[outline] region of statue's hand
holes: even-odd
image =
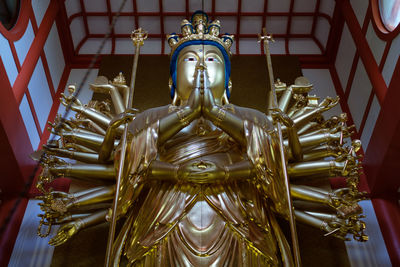
[[[76,221],[70,222],[65,224],[61,226],[54,237],[50,239],[49,244],[53,246],[58,246],[64,243],[78,232],[82,227],[82,223],[78,220]]]
[[[191,93],[188,99],[187,105],[188,107],[192,112],[194,116],[190,116],[194,119],[199,117],[201,113],[201,107],[202,109],[201,102],[201,95],[200,90],[199,88],[195,88]]]
[[[339,97],[334,98],[328,97],[327,97],[319,104],[319,108],[321,112],[327,111],[335,106],[339,103]]]
[[[210,161],[204,160],[199,160],[201,161],[192,162],[179,167],[178,174],[178,179],[182,181],[200,184],[213,183],[224,180],[226,176],[226,173],[224,168]]]
[[[82,104],[79,99],[78,99],[74,96],[73,95],[67,96],[63,93],[61,93],[61,95],[60,102],[66,107],[70,105],[71,110],[75,111],[76,112],[81,112],[84,108]]]
[[[345,237],[350,232],[351,228],[347,225],[345,221],[338,219],[339,220],[328,221],[330,222],[325,222],[324,226],[322,227],[327,233],[323,236],[327,236],[332,235],[338,238],[343,240],[348,241],[351,239]]]
[[[127,109],[126,111],[121,113],[117,115],[110,121],[109,126],[113,128],[116,128],[123,124],[127,123],[133,120],[135,117],[138,110],[133,108],[129,108],[131,109]]]
[[[210,89],[208,88],[204,88],[203,95],[203,100],[201,109],[202,111],[203,116],[212,121],[214,116],[211,115],[212,110],[217,107],[216,103],[215,102],[214,97]]]
[[[274,122],[280,121],[278,122],[280,122],[287,127],[293,127],[294,124],[292,120],[287,114],[283,112],[278,108],[273,108],[275,109],[270,109],[271,115],[272,118]]]

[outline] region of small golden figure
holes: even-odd
[[[126,86],[120,76],[112,82],[95,83],[90,86],[94,91],[110,94],[117,115],[110,118],[99,110],[83,105],[73,97],[63,96],[63,104],[72,103],[72,109],[104,130],[104,134],[81,124],[68,123],[60,133],[61,142],[53,142],[45,147],[48,159],[45,163],[42,183],[63,176],[94,182],[93,188],[74,194],[49,191],[43,199],[44,223],[62,225],[50,242],[54,246],[61,245],[83,228],[104,222],[112,216],[109,208],[115,192],[114,184],[120,156],[119,139],[123,130],[122,125],[128,123],[128,143],[116,215],[124,223],[115,240],[112,254],[115,266],[119,265],[122,258],[126,258],[129,266],[292,266],[293,262],[289,246],[276,220],[276,216],[287,218],[288,210],[279,151],[275,122],[280,121],[283,125],[289,178],[293,181],[290,192],[294,201],[296,220],[343,239],[350,233],[358,240],[364,241],[368,238],[363,234],[364,224],[360,219],[362,210],[357,203],[362,197],[352,179],[348,188],[331,191],[299,184],[304,180],[338,176],[358,177],[359,163],[356,153],[359,147],[358,141],[346,148],[341,140],[349,135],[348,127],[337,118],[325,121],[321,114],[338,103],[338,99],[328,98],[318,103],[318,98],[307,96],[313,86],[303,77],[294,84],[288,87],[280,81],[276,82],[279,93],[279,109],[271,110],[268,115],[252,109],[240,107],[229,103],[230,89],[230,49],[233,39],[229,34],[219,38],[219,20],[209,26],[207,14],[197,11],[190,21],[182,21],[182,36],[171,35],[171,94],[173,104],[143,111],[127,110]],[[309,202],[326,207],[331,213],[321,213],[296,202]],[[68,164],[58,161],[58,157],[76,159],[78,163]]]

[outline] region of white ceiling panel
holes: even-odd
[[[164,18],[164,30],[165,34],[170,34],[174,32],[178,34],[182,33],[181,32],[180,28],[180,24],[183,18],[181,17],[169,16]]]
[[[70,25],[70,31],[71,33],[74,46],[74,48],[76,48],[81,40],[85,37],[85,28],[84,24],[83,19],[82,17],[78,17],[73,20],[72,21]]]
[[[251,34],[257,34],[262,32],[262,17],[248,16],[243,16],[241,19],[240,29],[240,33]]]
[[[118,12],[118,9],[119,11],[121,4],[125,1],[123,0],[112,0],[111,2],[110,0],[111,7],[111,11],[114,12]],[[122,10],[122,12],[133,12],[133,1],[126,0],[124,6]]]
[[[290,31],[290,33],[301,34],[310,34],[312,30],[313,18],[314,17],[297,16],[293,16],[292,19]]]
[[[289,12],[290,6],[290,0],[275,0],[271,1],[268,1],[268,12]]]
[[[117,34],[129,34],[136,28],[135,26],[134,17],[132,16],[120,16],[116,22],[114,26],[114,32]]]
[[[320,6],[319,11],[322,13],[328,14],[331,18],[333,15],[334,10],[336,3],[336,1],[332,0],[320,0]]]
[[[89,38],[83,45],[80,50],[79,53],[80,54],[96,54],[98,51],[99,47],[100,47],[103,40],[102,38]],[[111,50],[112,44],[111,40],[107,40],[105,43],[103,48],[100,54],[111,54]]]
[[[221,31],[220,29],[221,34],[229,33],[230,34],[236,34],[237,24],[237,18],[232,16],[228,17],[217,17],[216,19],[220,20],[221,24]]]
[[[135,48],[130,38],[117,38],[115,44],[115,54],[135,54]],[[147,39],[145,42],[145,46],[147,41]]]
[[[266,26],[265,24],[266,29],[269,34],[285,34],[287,29],[287,21],[288,21],[287,17],[273,16],[271,16],[266,18]]]
[[[81,12],[81,8],[79,0],[66,0],[65,3],[66,10],[67,12],[67,16],[69,17],[73,14]]]
[[[109,28],[109,19],[108,17],[92,16],[88,16],[87,19],[89,31],[90,34],[104,34],[108,32]]]
[[[234,55],[236,55],[236,42],[234,41],[230,49],[230,52]]]
[[[107,7],[106,0],[95,0],[97,1],[89,0],[83,0],[86,12],[105,12],[107,11]]]
[[[201,10],[207,13],[211,12],[212,8],[212,0],[189,0],[189,10],[190,12],[194,12],[200,10]]]
[[[316,38],[320,41],[323,46],[326,47],[326,46],[330,31],[330,25],[328,21],[324,18],[318,18],[317,21],[315,32],[315,34]]]
[[[356,126],[357,130],[359,130],[362,120],[369,98],[370,93],[372,89],[372,86],[367,73],[362,62],[359,60],[355,74],[354,79],[348,100],[348,105],[354,121],[354,123]]]
[[[185,10],[185,0],[163,0],[163,11],[168,12],[184,12]]]
[[[270,53],[273,54],[285,54],[285,39],[281,38],[274,38],[275,42],[271,43],[270,44]]]
[[[304,38],[300,38],[302,39],[290,39],[289,42],[289,52],[292,54],[321,54],[321,52],[319,48],[316,44],[312,39]]]
[[[167,41],[168,40],[164,40],[164,47],[165,51],[164,49],[164,54],[169,55],[171,51],[171,49]]]
[[[316,0],[295,0],[294,2],[294,6],[293,11],[296,12],[314,12],[316,3]]]
[[[242,39],[241,39],[239,44],[240,54],[260,54],[261,50],[260,43],[257,42],[257,38],[244,38]]]
[[[160,54],[161,52],[161,39],[157,38],[148,38],[145,42],[145,43],[141,48],[140,54]]]
[[[263,12],[264,8],[264,0],[254,0],[250,1],[242,1],[242,6],[241,8],[242,12]]]
[[[215,0],[215,8],[217,12],[236,12],[238,11],[237,6],[238,8],[238,0]]]
[[[139,12],[159,12],[159,2],[156,0],[136,0],[137,4],[138,13]]]
[[[156,16],[150,16],[148,17],[139,17],[139,25],[137,26],[141,27],[150,34],[158,34],[161,32],[160,29],[160,18]]]

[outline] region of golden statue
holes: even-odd
[[[279,109],[270,110],[267,115],[255,110],[229,104],[230,87],[230,47],[233,41],[232,36],[219,34],[219,21],[210,22],[203,12],[195,12],[191,20],[182,21],[182,35],[168,35],[168,41],[171,47],[170,80],[172,104],[139,112],[128,108],[127,87],[122,73],[111,82],[101,76],[91,87],[92,91],[110,94],[116,115],[112,115],[109,103],[92,102],[85,106],[71,94],[63,97],[62,102],[77,113],[76,119],[65,120],[57,118],[59,139],[44,146],[43,169],[37,186],[44,192],[39,235],[47,235],[52,224],[62,224],[49,243],[55,246],[62,244],[86,227],[102,223],[114,216],[123,223],[112,246],[112,259],[115,266],[123,263],[132,266],[292,266],[293,262],[289,246],[276,220],[276,216],[288,218],[288,202],[286,197],[275,122],[282,122],[285,141],[288,174],[292,183],[290,192],[294,202],[296,220],[343,239],[350,233],[358,241],[364,241],[368,238],[363,234],[364,224],[360,219],[362,210],[357,203],[364,196],[356,190],[360,166],[356,153],[360,146],[359,141],[353,141],[352,145],[345,146],[344,138],[351,134],[344,115],[325,120],[320,114],[338,104],[338,99],[327,98],[319,103],[317,97],[307,95],[313,86],[303,77],[298,78],[294,85],[288,86],[278,80],[275,85],[279,98]],[[73,194],[45,190],[45,184],[61,176],[93,182],[93,188]],[[120,141],[124,123],[128,123],[127,149],[115,215],[110,209],[115,193],[115,179],[121,157]],[[319,179],[334,176],[347,177],[348,188],[331,191],[305,185],[309,179]],[[325,206],[331,212],[318,212],[317,206]],[[74,164],[60,158],[76,159]],[[48,232],[42,232],[46,225]]]

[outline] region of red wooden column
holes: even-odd
[[[364,159],[364,167],[371,192],[371,196],[374,207],[380,226],[393,266],[400,266],[400,209],[397,197],[397,191],[400,186],[400,82],[400,58],[399,58],[387,92],[384,101],[381,106],[381,110]]]
[[[19,105],[16,101],[2,61],[0,58],[0,86],[1,90],[0,105],[0,147],[1,151],[0,164],[1,175],[0,182],[2,206],[0,211],[1,225],[5,229],[0,235],[0,267],[7,263],[12,251],[15,239],[16,239],[23,216],[27,202],[26,198],[22,199],[12,215],[7,225],[5,224],[4,219],[8,217],[17,198],[24,188],[26,183],[34,168],[34,163],[28,156],[33,150],[22,118],[19,111]]]

